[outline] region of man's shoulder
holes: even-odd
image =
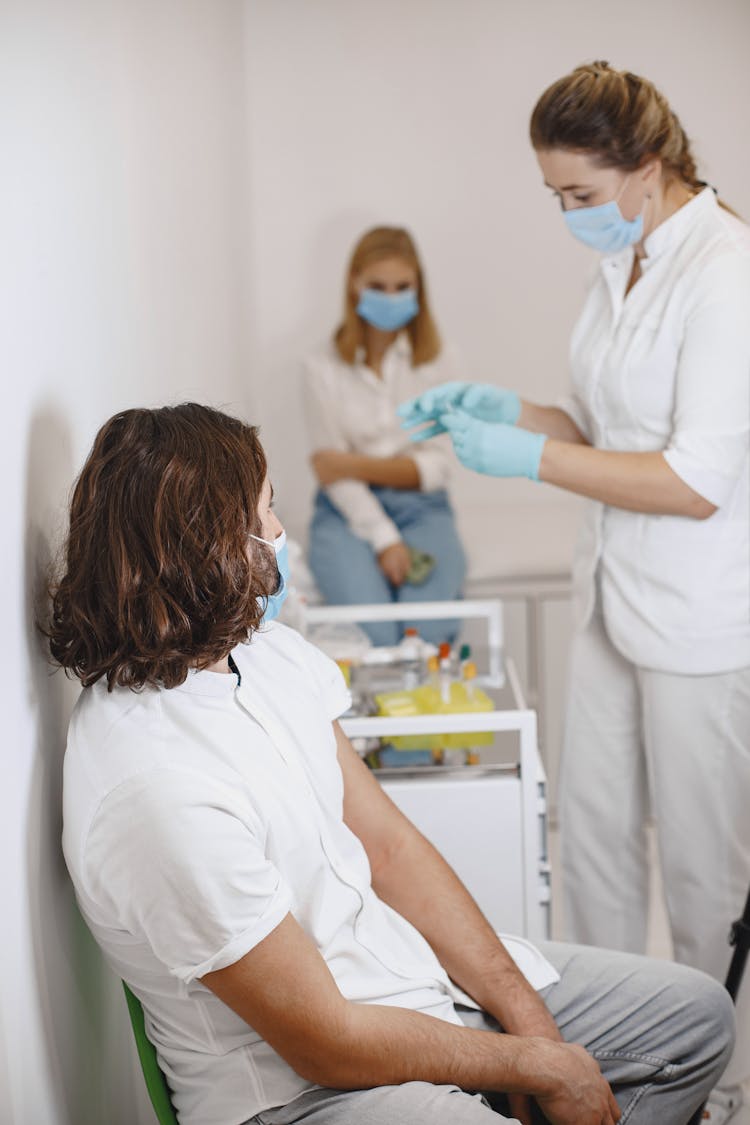
[[[102,805],[116,794],[123,799],[139,790],[178,790],[204,786],[213,775],[219,782],[222,770],[209,746],[203,747],[201,715],[184,715],[195,701],[188,692],[147,687],[139,691],[117,688],[110,692],[97,684],[83,690],[70,722],[64,764],[64,785],[63,792],[65,816],[82,828]],[[211,710],[211,730],[216,733],[217,711]]]
[[[235,648],[231,653],[241,673],[241,665],[272,660],[281,660],[288,664],[297,665],[302,673],[309,665],[309,662],[317,658],[326,659],[321,652],[303,637],[301,633],[277,620],[272,620],[254,631],[248,640]]]
[[[109,690],[104,679],[83,689],[74,709],[69,726],[66,765],[74,758],[74,752],[81,756],[90,746],[105,747],[112,745],[129,727],[136,727],[145,741],[159,729],[161,721],[161,702],[159,689],[148,685],[139,691],[117,686]]]
[[[325,712],[326,721],[343,713],[350,704],[350,697],[342,673],[333,660],[296,630],[274,620],[254,632],[248,641],[233,650],[232,655],[242,678],[256,687],[259,694],[274,705],[296,710],[303,705]]]

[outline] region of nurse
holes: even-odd
[[[331,604],[406,602],[454,599],[460,596],[465,572],[465,560],[446,489],[454,461],[447,438],[415,449],[399,426],[394,413],[397,403],[443,382],[451,373],[429,305],[424,274],[414,242],[405,229],[380,226],[365,233],[354,248],[345,277],[343,320],[325,347],[306,361],[303,374],[303,398],[312,452],[312,463],[319,485],[310,531],[310,565],[322,595]],[[425,639],[437,643],[455,636],[458,622],[407,622],[364,625],[375,644],[396,644],[404,628],[414,624]]]
[[[728,924],[741,913],[750,877],[750,555],[748,544],[748,424],[750,416],[750,231],[698,177],[688,138],[665,99],[650,81],[600,62],[578,68],[545,91],[531,115],[531,139],[541,170],[571,234],[603,256],[571,340],[572,394],[558,406],[537,406],[493,385],[449,384],[405,403],[399,410],[406,427],[428,423],[411,437],[418,442],[448,430],[460,462],[479,473],[544,481],[589,498],[574,565],[574,634],[560,794],[565,916],[568,939],[639,952],[646,946],[648,872],[645,821],[654,811],[675,957],[723,979],[729,963]],[[750,983],[740,994],[738,1045],[721,1089],[711,1098],[712,1125],[733,1117],[750,1070]]]

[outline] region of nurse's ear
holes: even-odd
[[[661,159],[657,157],[652,157],[642,164],[635,174],[641,179],[647,197],[650,198],[655,193],[661,182],[663,166]]]

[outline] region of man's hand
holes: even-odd
[[[532,1106],[532,1100],[528,1095],[522,1094],[510,1094],[508,1097],[508,1103],[511,1116],[523,1125],[533,1125]]]
[[[534,1091],[535,1099],[551,1125],[613,1125],[620,1120],[621,1112],[609,1085],[603,1077],[596,1062],[586,1050],[578,1044],[554,1043],[545,1039],[531,1039],[528,1046],[534,1053],[532,1070],[543,1077]]]
[[[311,457],[311,464],[320,484],[326,486],[348,477],[352,476],[352,454],[344,451],[328,449],[316,451]]]
[[[386,548],[378,554],[377,559],[379,567],[389,582],[395,586],[403,585],[411,565],[411,557],[407,546],[401,541]]]
[[[596,1064],[582,1047],[464,1027],[412,1010],[395,1006],[352,1002],[343,996],[317,946],[290,913],[275,928],[236,963],[204,975],[200,980],[259,1034],[300,1076],[316,1084],[337,1089],[360,1089],[418,1081],[440,1084],[453,1083],[467,1090],[494,1090],[535,1097],[551,1125],[615,1125],[621,1115]],[[524,1122],[529,1102],[513,1097]]]

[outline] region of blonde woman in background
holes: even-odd
[[[310,528],[310,566],[323,596],[331,604],[403,602],[452,599],[461,595],[466,563],[446,490],[453,461],[449,445],[439,442],[415,450],[399,425],[394,411],[399,402],[442,382],[450,374],[430,309],[424,275],[413,240],[403,228],[379,227],[365,233],[354,248],[345,278],[344,317],[329,344],[304,364],[304,400],[312,451],[312,464],[320,485]],[[457,622],[375,623],[365,626],[375,644],[394,644],[409,624],[417,625],[423,638],[437,642],[455,637]],[[430,557],[435,563],[426,577],[414,573],[414,551]]]
[[[429,422],[418,438],[449,431],[460,461],[474,470],[502,477],[529,476],[590,498],[574,565],[575,631],[560,791],[565,922],[569,939],[637,952],[646,948],[649,877],[645,823],[653,810],[675,958],[724,979],[729,963],[728,928],[741,913],[750,877],[750,554],[748,480],[748,428],[750,420],[750,231],[698,177],[688,138],[664,97],[644,78],[594,62],[557,81],[542,95],[531,118],[531,139],[542,171],[572,235],[604,255],[572,338],[572,395],[557,406],[538,406],[496,386],[466,385],[431,392],[401,407],[406,426]],[[750,981],[739,993],[737,1047],[721,1087],[709,1102],[711,1124],[750,1122],[750,1106],[737,1113],[750,1075]]]

